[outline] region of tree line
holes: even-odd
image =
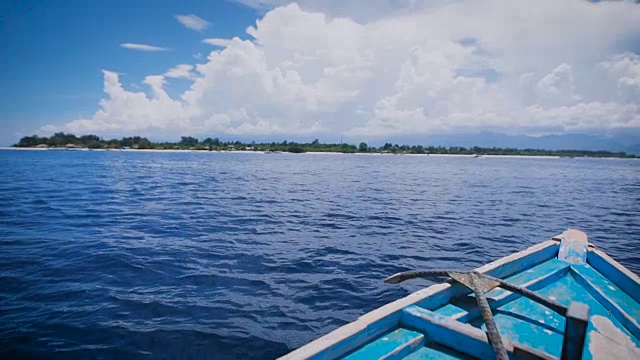
[[[96,135],[85,135],[79,136],[59,132],[49,137],[41,137],[36,135],[23,137],[14,147],[48,147],[55,148],[76,147],[92,149],[152,149],[167,150],[178,149],[183,150],[224,151],[228,150],[251,151],[284,152],[298,153],[311,152],[368,153],[417,154],[447,154],[470,155],[513,155],[536,156],[587,157],[637,157],[623,152],[576,150],[554,150],[481,147],[475,146],[469,147],[455,146],[447,147],[441,146],[401,145],[388,142],[378,147],[362,142],[357,145],[342,143],[321,143],[318,138],[308,143],[288,141],[255,143],[257,142],[226,141],[209,137],[203,140],[189,136],[182,136],[179,142],[153,142],[145,137],[137,136],[106,140]]]

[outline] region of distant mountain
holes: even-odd
[[[640,155],[640,143],[639,145],[627,146],[624,151],[629,154]]]
[[[474,146],[487,147],[517,148],[522,149],[529,148],[551,150],[571,149],[576,150],[594,150],[622,151],[632,154],[640,155],[640,137],[634,136],[618,136],[610,137],[582,134],[547,135],[538,137],[522,135],[511,135],[489,132],[482,132],[473,134],[458,134],[432,135],[424,137],[404,137],[396,139],[381,140],[385,142],[419,144],[438,146],[460,146],[469,147]]]
[[[579,134],[549,135],[541,136],[512,135],[490,132],[483,132],[467,134],[445,134],[422,136],[385,136],[374,139],[363,139],[352,136],[345,136],[343,142],[356,145],[362,140],[366,141],[371,145],[380,146],[387,142],[395,144],[447,146],[459,146],[470,147],[474,146],[487,147],[517,148],[522,149],[528,148],[548,150],[561,150],[565,149],[578,150],[592,150],[623,151],[629,154],[640,155],[640,132],[632,130],[610,136]],[[284,140],[293,141],[310,142],[314,138],[284,136],[280,138],[265,136],[252,137],[248,136],[240,136],[236,137],[224,137],[224,140],[238,140],[248,142],[254,141],[259,142],[280,142]],[[334,134],[322,134],[315,136],[323,143],[341,142],[341,137]]]

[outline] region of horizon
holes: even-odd
[[[12,145],[26,135],[50,136],[55,132],[98,135],[105,138],[137,135],[159,140],[182,135],[264,141],[285,139],[346,138],[351,143],[429,143],[429,139],[449,143],[468,141],[467,145],[501,147],[516,141],[539,145],[541,149],[559,146],[564,140],[581,149],[640,152],[640,28],[640,5],[635,2],[541,1],[531,8],[525,1],[499,2],[444,1],[419,3],[410,1],[332,2],[264,0],[238,0],[212,3],[196,0],[185,3],[118,0],[107,4],[70,1],[63,5],[33,1],[8,4],[0,8],[0,37],[6,45],[5,66],[0,72],[2,100],[0,145]]]
[[[391,148],[413,149],[420,148],[420,151],[437,149],[455,150],[488,152],[492,150],[505,151],[513,150],[535,152],[561,152],[602,153],[617,154],[624,157],[636,157],[640,155],[640,149],[633,147],[619,149],[595,148],[575,146],[558,145],[542,147],[528,146],[520,144],[502,145],[486,145],[457,142],[431,142],[427,141],[399,142],[377,140],[369,143],[364,141],[356,142],[345,141],[341,136],[339,141],[323,141],[319,138],[309,139],[284,139],[277,140],[209,137],[201,138],[194,136],[181,136],[181,140],[156,140],[141,136],[105,137],[94,134],[84,134],[78,135],[70,133],[59,132],[49,137],[35,135],[22,137],[20,141],[4,148],[32,148],[38,145],[45,144],[52,148],[64,147],[69,144],[80,145],[91,149],[102,148],[110,148],[114,143],[125,147],[124,143],[128,142],[136,146],[143,143],[147,145],[140,149],[167,149],[160,146],[167,145],[191,148],[198,146],[208,148],[213,144],[217,149],[221,146],[236,145],[248,146],[291,145],[330,147],[345,146],[356,148],[364,146],[375,151]],[[90,143],[99,143],[102,145],[92,147]],[[560,139],[567,137],[565,136],[554,137]],[[527,138],[521,135],[519,139]]]

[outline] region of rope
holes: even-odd
[[[472,290],[476,296],[476,300],[479,307],[486,326],[486,331],[487,335],[496,355],[496,359],[501,360],[509,360],[509,358],[493,316],[489,303],[483,291],[478,286],[474,280],[471,280]]]

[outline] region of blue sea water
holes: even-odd
[[[472,268],[530,246],[573,226],[587,232],[591,241],[636,273],[640,272],[640,161],[613,159],[547,159],[525,158],[259,154],[190,152],[173,153],[49,151],[6,151],[0,151],[0,358],[158,358],[265,359],[277,357],[356,318],[366,312],[430,284],[428,280],[393,286],[384,284],[381,279],[396,272],[416,268]]]

